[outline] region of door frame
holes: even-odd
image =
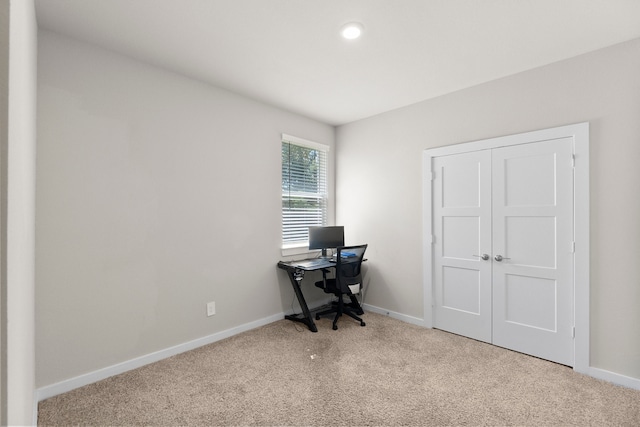
[[[481,140],[428,149],[423,152],[423,283],[424,303],[423,326],[433,328],[434,283],[433,278],[433,235],[432,186],[433,175],[432,166],[432,158],[475,151],[485,150],[569,137],[573,139],[574,157],[574,230],[575,243],[574,264],[574,322],[575,328],[574,351],[574,371],[588,374],[590,363],[590,278],[589,266],[590,248],[589,225],[590,221],[589,178],[589,122],[569,125]]]

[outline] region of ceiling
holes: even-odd
[[[339,125],[632,39],[640,37],[640,1],[635,0],[101,0],[35,0],[39,27],[80,39],[278,107],[334,125]],[[360,39],[349,41],[338,36],[341,26],[351,20],[364,24],[364,33]]]

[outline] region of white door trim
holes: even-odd
[[[589,352],[590,344],[590,309],[589,240],[589,122],[576,124],[459,144],[424,150],[423,156],[423,253],[424,327],[433,328],[433,286],[432,273],[433,251],[432,190],[431,182],[433,178],[432,161],[435,157],[510,146],[539,141],[570,137],[573,138],[575,159],[574,178],[574,206],[575,248],[574,293],[575,321],[575,331],[574,352],[575,356],[574,371],[589,374],[590,358]]]

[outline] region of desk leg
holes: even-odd
[[[353,309],[356,314],[360,315],[364,314],[364,312],[357,299],[355,295],[350,295],[351,304],[347,304]]]
[[[317,328],[314,322],[301,290],[300,286],[300,282],[302,281],[304,274],[303,272],[299,272],[287,271],[289,277],[295,293],[303,312],[303,315],[285,315],[285,319],[294,321],[302,323],[306,325],[313,332],[317,332]]]

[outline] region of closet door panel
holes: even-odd
[[[493,260],[493,340],[494,344],[564,364],[573,365],[573,187],[572,142],[571,137],[561,140],[545,141],[492,150],[492,169],[493,191],[492,196]]]
[[[434,327],[487,342],[491,342],[491,262],[488,255],[491,251],[491,223],[490,219],[491,201],[491,152],[483,151],[435,158],[432,167],[435,174],[433,184],[434,258],[433,262],[434,294]],[[487,254],[488,260],[481,259],[482,254]]]

